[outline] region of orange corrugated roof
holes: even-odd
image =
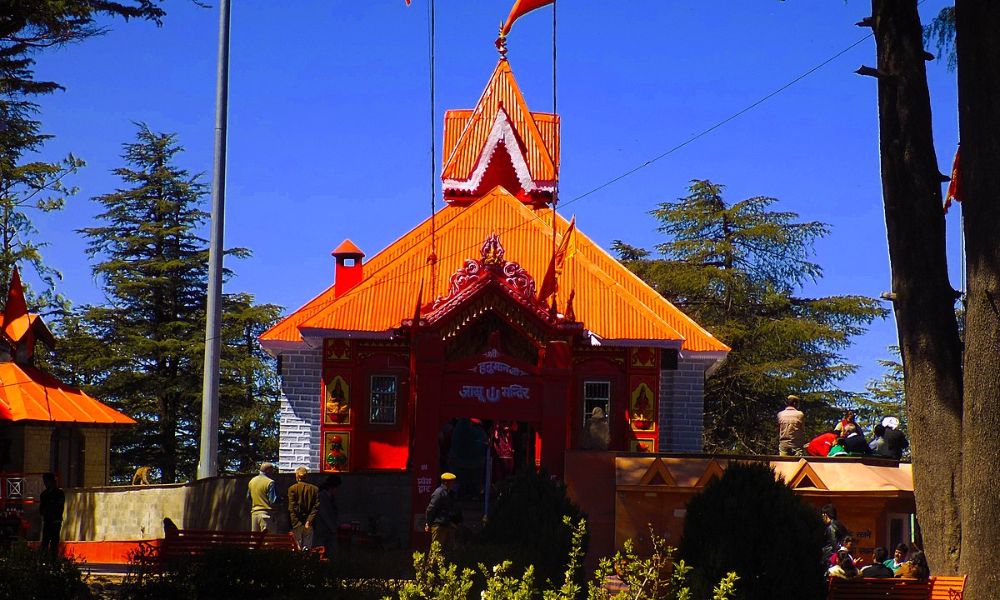
[[[263,342],[301,340],[299,330],[349,331],[383,334],[400,325],[401,320],[412,317],[415,301],[424,282],[424,299],[447,295],[450,276],[469,258],[478,258],[481,245],[488,235],[497,232],[506,252],[506,260],[519,263],[540,282],[552,254],[552,210],[528,206],[499,186],[469,206],[447,206],[435,216],[438,274],[435,289],[431,290],[430,269],[426,261],[430,251],[430,218],[364,263],[364,280],[339,298],[333,298],[332,287],[277,324],[260,338]],[[579,231],[576,256],[569,261],[561,282],[560,299],[564,303],[570,289],[576,289],[574,308],[577,320],[605,342],[621,341],[678,342],[688,351],[728,351],[728,347],[721,343]],[[557,228],[560,239],[569,222],[557,215]]]
[[[518,136],[532,179],[537,182],[550,182],[556,179],[558,159],[558,116],[548,113],[532,113],[527,106],[507,60],[501,59],[476,106],[472,111],[465,110],[447,111],[445,118],[444,144],[442,178],[446,180],[468,181],[479,163],[498,114],[502,111],[506,114]]]
[[[2,362],[0,366],[0,420],[21,421],[68,422],[86,424],[117,425],[135,424],[134,420],[78,390],[59,381],[52,376],[34,367],[18,365],[12,362]]]

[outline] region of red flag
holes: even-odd
[[[959,159],[960,145],[954,157],[953,166],[951,174],[951,180],[946,195],[943,206],[944,212],[947,212],[951,204],[953,198],[957,203],[962,201],[960,194]]]
[[[405,0],[405,3],[408,7],[411,3],[411,0]]]
[[[10,340],[17,342],[22,338],[29,328],[30,324],[25,296],[18,269],[14,267],[3,315],[2,327],[4,332]]]
[[[538,298],[543,301],[553,294],[558,290],[558,276],[562,274],[566,260],[575,255],[577,250],[575,220],[575,215],[563,235],[562,239],[551,260],[538,293]]]
[[[513,24],[518,18],[529,12],[547,5],[553,4],[555,0],[516,0],[506,21],[501,30],[501,36],[505,36],[510,31]]]

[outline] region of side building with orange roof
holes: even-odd
[[[500,60],[474,109],[449,111],[445,114],[442,184],[445,207],[370,258],[348,239],[331,253],[336,261],[334,284],[260,336],[262,346],[279,359],[282,382],[279,468],[290,471],[301,464],[318,471],[410,471],[413,479],[413,507],[424,507],[441,471],[455,471],[466,490],[477,491],[521,468],[539,466],[562,476],[567,450],[586,449],[643,452],[701,452],[704,374],[724,360],[729,349],[553,210],[559,166],[559,116],[529,111],[506,58]],[[549,272],[557,287],[541,285]]]
[[[0,513],[19,513],[37,498],[42,489],[41,474],[53,471],[62,487],[104,486],[109,480],[111,434],[114,428],[135,425],[134,420],[77,389],[58,380],[35,364],[36,343],[41,342],[53,350],[56,341],[41,317],[28,312],[19,273],[15,267],[3,314],[0,335]]]

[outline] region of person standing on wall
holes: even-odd
[[[305,477],[308,472],[307,467],[301,466],[295,470],[296,483],[289,487],[287,495],[288,499],[289,520],[292,528],[293,535],[300,549],[309,550],[312,546],[314,522],[317,516],[319,507],[319,487],[304,481]]]
[[[780,456],[801,456],[803,447],[805,443],[804,432],[804,414],[799,408],[799,397],[790,394],[787,398],[787,407],[777,414],[778,422],[779,441],[778,448]]]
[[[446,472],[441,475],[441,484],[432,494],[431,498],[426,510],[425,532],[431,532],[431,543],[439,542],[442,552],[449,552],[453,547],[456,522],[461,517],[456,505],[457,498],[453,490],[457,477],[450,472]]]
[[[274,509],[278,500],[276,488],[273,478],[276,472],[274,465],[268,462],[263,462],[260,467],[258,475],[251,479],[248,484],[248,497],[251,503],[251,532],[276,533],[274,515]]]
[[[42,477],[45,489],[41,493],[39,497],[39,510],[42,520],[41,543],[41,551],[48,554],[54,559],[58,553],[59,543],[65,503],[65,493],[58,487],[54,473],[45,473]]]

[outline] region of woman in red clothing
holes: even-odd
[[[808,455],[824,457],[828,456],[830,450],[837,442],[839,438],[839,434],[832,432],[827,432],[816,437],[807,444],[805,448]]]

